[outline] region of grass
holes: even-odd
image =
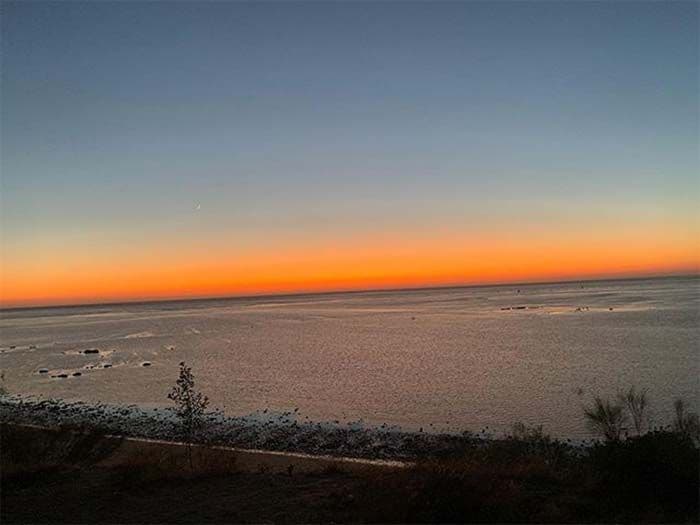
[[[84,467],[94,464],[111,455],[121,442],[117,439],[106,440],[101,432],[95,430],[65,425],[50,431],[39,432],[14,426],[2,425],[0,429],[0,465],[3,477],[10,476],[16,473],[29,473],[69,467]]]
[[[191,471],[186,452],[174,456],[167,448],[132,454],[118,464],[110,465],[110,460],[118,454],[119,441],[103,435],[84,433],[79,429],[42,430],[11,425],[0,425],[1,450],[0,459],[0,523],[198,523],[309,522],[348,521],[351,501],[346,496],[355,492],[361,480],[332,467],[312,476],[291,473],[241,472],[232,460],[223,460],[214,451],[194,452]]]
[[[425,462],[406,472],[388,473],[367,486],[365,507],[372,508],[367,521],[444,523],[485,522],[552,523],[577,522],[698,522],[698,447],[680,433],[664,430],[625,440],[599,442],[594,448],[583,451],[536,433],[524,436],[516,434],[504,440],[492,442],[482,449],[476,448],[448,460]]]
[[[648,426],[647,411],[649,403],[646,390],[637,391],[633,385],[627,392],[618,395],[620,402],[623,403],[631,417],[635,430],[637,435],[642,435]]]
[[[592,406],[584,408],[584,415],[586,419],[586,424],[592,432],[602,435],[607,441],[618,441],[621,437],[628,416],[624,410],[624,405],[620,403],[615,403],[609,400],[596,396]]]
[[[469,446],[453,456],[423,461],[410,468],[350,474],[337,465],[315,474],[289,472],[240,472],[233,461],[226,465],[214,454],[195,454],[194,469],[188,469],[186,455],[175,458],[166,453],[135,454],[117,466],[107,466],[118,442],[77,429],[37,432],[3,424],[2,431],[2,523],[35,522],[222,523],[235,522],[491,522],[698,522],[698,447],[690,436],[672,429],[660,430],[627,439],[603,441],[585,450],[548,437],[541,429],[516,425],[508,438]]]

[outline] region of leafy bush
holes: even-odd
[[[419,462],[415,467],[372,477],[356,503],[363,510],[357,521],[382,522],[459,523],[510,522],[682,522],[698,519],[698,449],[691,440],[676,432],[667,430],[648,433],[625,440],[609,440],[584,449],[571,446],[545,435],[539,427],[529,428],[519,424],[508,437],[466,450],[463,456]]]
[[[658,430],[622,441],[599,444],[592,448],[589,459],[593,472],[598,479],[595,491],[596,497],[604,500],[611,508],[621,510],[639,507],[640,511],[645,509],[679,521],[698,513],[698,493],[700,489],[698,465],[700,459],[698,449],[688,437],[680,433],[667,430]],[[620,519],[632,517],[621,515]]]

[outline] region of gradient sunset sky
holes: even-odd
[[[698,149],[698,2],[491,2],[408,3],[332,2],[174,2],[2,2],[2,57],[0,306],[13,306],[325,290],[550,280],[697,272],[700,261]]]

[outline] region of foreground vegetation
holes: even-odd
[[[656,430],[624,440],[608,440],[583,450],[546,437],[540,430],[517,425],[510,437],[470,447],[453,456],[421,462],[410,468],[354,473],[335,468],[312,474],[297,473],[243,472],[234,463],[196,457],[191,469],[186,455],[178,459],[164,455],[135,456],[115,466],[108,463],[119,443],[95,433],[68,428],[58,432],[39,432],[11,424],[2,427],[2,523],[77,522],[165,523],[204,522],[575,522],[698,522],[698,446],[689,435],[670,429]]]
[[[587,448],[550,438],[539,429],[517,424],[506,438],[490,440],[463,439],[461,447],[417,461],[409,467],[346,471],[336,467],[313,473],[294,472],[292,467],[280,473],[246,470],[211,449],[193,456],[191,444],[203,426],[208,399],[196,390],[191,369],[181,362],[179,379],[168,397],[175,402],[179,428],[178,437],[187,443],[185,455],[175,456],[165,445],[157,453],[135,454],[109,462],[122,443],[119,438],[107,437],[94,427],[64,427],[47,431],[8,423],[1,425],[1,522],[6,523],[108,523],[335,522],[399,523],[410,522],[624,522],[675,523],[698,522],[700,423],[681,400],[674,402],[675,418],[670,426],[654,427],[648,413],[649,401],[645,391],[628,390],[611,400],[597,397],[582,411],[589,428],[602,439]]]
[[[624,441],[610,441],[598,444],[588,450],[576,452],[536,431],[493,442],[484,448],[466,451],[464,456],[421,464],[409,471],[389,476],[377,488],[368,504],[377,514],[373,517],[380,521],[471,522],[690,522],[698,521],[698,447],[685,436],[668,430],[660,430]],[[399,507],[390,501],[402,502]]]

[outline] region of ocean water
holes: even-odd
[[[632,385],[648,389],[653,424],[669,423],[673,398],[684,397],[697,411],[699,399],[700,337],[700,279],[693,277],[637,280],[350,293],[11,310],[0,311],[0,361],[7,389],[14,393],[79,400],[152,406],[169,404],[166,396],[177,376],[180,360],[193,367],[198,386],[210,397],[212,406],[234,416],[267,409],[274,412],[298,409],[298,419],[395,425],[428,431],[507,431],[515,421],[538,426],[559,437],[587,438],[581,408],[596,395],[610,396]],[[94,347],[99,354],[81,353]]]

